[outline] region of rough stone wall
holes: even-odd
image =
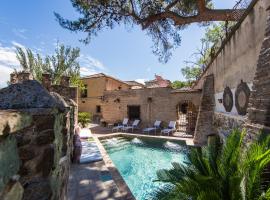
[[[198,114],[196,126],[194,137],[194,143],[201,144],[205,144],[207,141],[207,136],[215,133],[213,129],[214,105],[215,107],[214,94],[214,75],[210,75],[205,78],[205,79],[201,97],[199,112]]]
[[[124,117],[127,117],[128,113],[128,106],[140,106],[140,110],[141,124],[142,127],[154,125],[153,124],[155,120],[160,120],[166,123],[170,121],[175,121],[177,118],[177,108],[179,104],[184,101],[191,101],[195,106],[198,110],[200,104],[200,100],[201,92],[196,90],[197,91],[188,92],[173,90],[169,88],[145,88],[147,89],[142,89],[119,91],[109,91],[105,92],[104,96],[104,100],[102,104],[102,110],[103,118],[106,122],[111,123],[122,121]]]
[[[256,74],[254,79],[253,90],[250,97],[248,113],[248,119],[245,125],[248,130],[249,138],[250,139],[254,138],[259,131],[264,131],[262,132],[270,133],[270,15],[270,6],[268,9],[268,15],[265,32],[265,36],[259,56],[256,70]]]
[[[24,81],[21,83],[11,85],[7,88],[0,90],[0,169],[0,199],[11,200],[26,200],[53,199],[57,200],[66,198],[70,159],[72,148],[72,142],[74,131],[74,124],[76,120],[76,103],[72,100],[66,101],[59,95],[55,93],[51,94],[47,91],[36,81]]]
[[[235,129],[239,129],[240,131],[243,127],[244,128],[245,123],[245,119],[242,119],[244,118],[238,116],[234,116],[228,115],[224,113],[217,113],[217,111],[214,115],[214,130],[220,137],[224,142],[225,140],[230,133]]]
[[[50,90],[51,92],[55,92],[59,94],[63,97],[68,100],[69,99],[71,99],[78,104],[78,88],[76,87],[65,86],[59,85],[52,85]]]

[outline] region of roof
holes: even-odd
[[[158,75],[155,75],[155,79],[153,80],[147,81],[145,82],[145,86],[148,88],[165,87],[170,87],[171,85],[171,81],[167,80],[168,79],[163,79],[163,77]]]
[[[97,73],[99,74],[95,74],[87,76],[81,77],[81,79],[86,79],[97,78],[104,77],[112,79],[127,85],[130,85],[125,82],[121,80],[105,74],[103,73]]]
[[[144,85],[136,81],[124,81],[125,83],[131,86],[140,86],[144,87]]]

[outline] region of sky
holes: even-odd
[[[86,45],[78,40],[86,38],[83,33],[75,33],[62,28],[55,19],[54,11],[69,19],[75,19],[78,15],[72,6],[70,0],[1,0],[0,13],[0,88],[6,86],[6,83],[9,79],[9,74],[15,69],[20,69],[15,53],[15,46],[19,46],[29,48],[35,52],[44,55],[49,55],[53,53],[58,42],[75,47],[79,47],[81,50],[80,65],[81,63],[81,73],[83,76],[102,72],[123,80],[134,80],[141,81],[154,79],[154,75],[158,74],[171,81],[184,79],[181,73],[181,69],[184,65],[184,60],[190,60],[191,56],[200,46],[200,39],[204,36],[205,28],[200,27],[195,23],[180,33],[182,39],[181,46],[174,50],[172,58],[165,64],[159,62],[157,57],[152,52],[152,40],[140,28],[135,26],[131,30],[121,26],[116,27],[112,30],[106,29],[99,33],[99,35],[91,40],[90,44]],[[216,8],[232,8],[237,0],[213,0],[214,4]]]

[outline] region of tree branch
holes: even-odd
[[[174,24],[178,26],[185,25],[196,22],[198,23],[202,22],[217,21],[238,21],[241,15],[235,14],[236,13],[240,13],[242,14],[245,10],[240,9],[236,10],[228,9],[214,9],[216,10],[211,9],[207,9],[203,12],[197,15],[186,17],[181,16],[176,13],[171,11],[163,12],[152,15],[149,16],[144,19],[142,19],[142,28],[145,29],[149,27],[153,22],[166,19],[171,19],[174,23]]]

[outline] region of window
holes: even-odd
[[[140,119],[140,106],[128,106],[128,118],[131,120]]]
[[[96,107],[96,113],[101,113],[101,107],[102,106],[98,105]]]
[[[86,98],[87,96],[88,91],[87,90],[87,83],[86,85],[85,83],[84,88],[81,92],[81,98]]]

